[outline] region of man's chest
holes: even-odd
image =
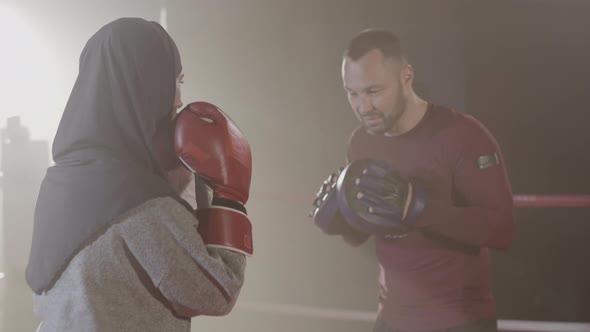
[[[454,164],[452,161],[452,156],[434,141],[424,140],[416,141],[392,142],[369,141],[362,145],[353,146],[351,150],[350,161],[355,160],[368,158],[386,161],[393,167],[404,177],[416,184],[422,186],[430,195],[434,195],[441,199],[450,199],[453,191],[453,172]]]

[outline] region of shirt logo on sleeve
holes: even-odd
[[[499,164],[499,158],[497,153],[494,153],[489,155],[485,155],[478,157],[477,161],[479,169],[484,169],[489,168],[495,166]]]

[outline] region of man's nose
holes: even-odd
[[[360,115],[365,115],[370,112],[372,111],[372,104],[370,100],[367,96],[360,96],[358,102],[358,111]]]

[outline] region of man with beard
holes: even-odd
[[[378,317],[374,330],[379,332],[466,331],[497,331],[496,312],[491,283],[490,249],[507,250],[513,241],[514,223],[512,195],[501,152],[494,138],[482,124],[472,117],[422,99],[413,90],[413,69],[404,56],[398,37],[389,31],[372,29],[362,32],[353,38],[343,56],[342,71],[343,83],[350,104],[361,125],[353,132],[348,145],[348,166],[330,175],[324,183],[314,202],[313,220],[325,233],[341,235],[348,244],[358,246],[374,235],[380,268]]]

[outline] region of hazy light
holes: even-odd
[[[160,24],[163,28],[167,30],[167,9],[164,7],[160,9]]]
[[[0,56],[0,127],[4,124],[7,117],[18,115],[22,118],[22,123],[29,127],[33,138],[52,139],[65,103],[63,87],[60,80],[62,74],[57,66],[53,52],[43,33],[47,33],[40,27],[36,27],[31,23],[32,19],[26,20],[24,15],[15,9],[4,5],[0,5],[0,36],[3,46]]]

